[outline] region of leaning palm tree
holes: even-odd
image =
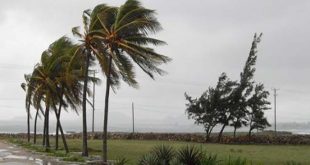
[[[118,85],[120,79],[121,79],[131,86],[137,87],[137,81],[135,80],[134,65],[133,63],[135,63],[152,78],[154,78],[154,73],[162,74],[166,72],[157,67],[161,64],[171,60],[167,57],[157,53],[151,48],[147,46],[150,44],[157,45],[166,44],[164,42],[147,36],[151,33],[155,33],[162,28],[154,16],[155,11],[144,8],[138,1],[132,0],[128,0],[124,5],[119,8],[115,7],[111,7],[104,4],[97,5],[93,11],[87,10],[83,13],[84,32],[80,32],[78,27],[73,28],[72,33],[81,41],[80,52],[84,53],[85,67],[88,68],[89,60],[96,58],[103,72],[107,79],[106,84],[105,110],[104,123],[103,150],[103,156],[105,163],[107,160],[107,133],[108,107],[110,87],[112,86]],[[86,128],[83,123],[83,155],[86,155],[87,146]],[[84,82],[83,103],[83,112],[86,116],[86,92],[87,82]],[[85,71],[84,78],[88,78],[87,68]],[[85,122],[83,116],[83,122]]]
[[[56,80],[58,85],[58,93],[59,105],[57,117],[59,118],[61,111],[62,105],[65,109],[68,105],[77,112],[77,108],[82,102],[81,96],[83,87],[82,82],[84,80],[84,76],[83,75],[85,70],[83,61],[72,60],[74,59],[72,57],[76,55],[79,51],[80,47],[79,45],[71,45],[71,43],[67,43],[68,44],[72,47],[66,54],[68,54],[60,61],[62,62],[61,66],[62,66],[60,71],[57,73],[61,73],[57,76]],[[92,81],[94,83],[98,83],[101,81],[97,78],[93,77],[88,77],[88,81]],[[58,147],[58,141],[57,137],[58,129],[56,131],[56,150]],[[87,89],[87,93],[91,93],[88,87]],[[66,44],[67,40],[64,44],[66,45]],[[65,45],[61,44],[63,48],[63,46]]]
[[[137,83],[134,79],[133,63],[137,64],[140,68],[152,78],[154,78],[154,74],[163,75],[164,71],[158,67],[160,64],[169,62],[171,60],[166,56],[156,53],[155,50],[148,46],[150,44],[155,45],[161,45],[166,43],[162,41],[148,36],[149,34],[158,32],[162,27],[155,17],[155,12],[156,11],[144,8],[137,0],[127,0],[124,5],[118,8],[105,7],[105,9],[100,11],[97,16],[101,26],[99,37],[106,48],[102,52],[106,58],[98,63],[107,63],[108,68],[105,72],[107,79],[106,83],[105,106],[104,116],[103,157],[104,162],[107,162],[107,134],[109,95],[111,83],[111,73],[113,67],[118,73],[123,80],[130,85],[136,87]]]
[[[44,137],[43,142],[44,147],[48,150],[50,146],[49,139],[49,113],[51,105],[50,99],[51,101],[52,96],[48,88],[49,88],[49,84],[51,84],[51,80],[47,76],[45,69],[45,67],[41,65],[37,65],[34,70],[31,77],[31,84],[35,84],[35,87],[32,98],[33,105],[36,109],[40,109],[38,108],[41,107],[41,102],[45,102],[44,122],[44,126],[43,137]]]
[[[38,110],[41,106],[41,102],[44,102],[45,104],[44,133],[43,143],[47,150],[49,147],[49,113],[50,109],[54,110],[56,116],[57,122],[56,128],[60,130],[66,152],[68,152],[68,149],[64,135],[63,130],[60,123],[60,113],[62,107],[66,108],[68,104],[74,107],[80,101],[79,93],[81,85],[80,84],[81,76],[78,78],[74,78],[76,75],[73,74],[74,72],[79,73],[79,70],[68,70],[67,67],[71,61],[71,57],[74,53],[77,48],[67,37],[63,37],[51,44],[48,50],[44,51],[41,57],[41,63],[36,66],[31,76],[30,80],[31,84],[35,87],[33,91],[32,98],[32,103]],[[75,63],[74,67],[75,66],[82,66]],[[78,68],[82,71],[81,67]],[[68,82],[64,81],[68,79]],[[78,73],[77,77],[80,75]]]
[[[72,62],[72,57],[79,48],[78,45],[73,44],[67,37],[63,37],[58,40],[52,44],[46,52],[48,54],[50,54],[51,62],[50,60],[53,75],[52,78],[56,85],[56,89],[55,98],[51,101],[54,101],[52,105],[57,119],[56,132],[56,149],[58,149],[58,130],[60,130],[62,139],[63,139],[65,149],[68,153],[68,149],[64,135],[60,122],[60,114],[62,108],[66,109],[69,105],[72,109],[76,111],[77,106],[80,105],[81,101],[80,91],[82,90],[81,80],[83,80],[83,73],[82,75],[84,69],[82,63],[78,61]],[[88,81],[94,81],[97,79],[89,78]],[[58,108],[55,107],[58,103]],[[86,91],[89,91],[88,87]]]
[[[31,99],[34,93],[35,88],[36,88],[34,84],[31,84],[30,77],[31,79],[31,75],[29,74],[24,76],[26,81],[26,83],[22,83],[21,86],[23,88],[26,93],[26,98],[25,103],[27,111],[27,115],[28,121],[27,123],[28,127],[28,132],[30,128],[29,123],[30,125],[29,118],[29,114],[30,106],[32,105],[32,101]],[[36,144],[36,140],[37,124],[37,120],[39,116],[40,118],[39,109],[36,109],[36,113],[34,123],[34,131],[33,129],[34,134],[33,139],[33,143]],[[41,106],[40,108],[41,113],[42,111],[42,113],[44,117],[44,113]],[[28,138],[30,141],[29,136],[30,138],[30,133],[28,133]]]
[[[98,36],[99,31],[101,27],[99,21],[97,17],[98,13],[105,9],[106,5],[98,5],[93,11],[89,10],[85,10],[82,15],[84,27],[83,25],[83,32],[81,32],[80,27],[76,27],[72,28],[73,35],[77,37],[80,42],[78,47],[72,58],[68,68],[71,68],[73,63],[77,61],[84,61],[83,69],[84,67],[83,74],[83,80],[84,78],[82,97],[82,122],[83,126],[82,137],[83,144],[82,145],[82,156],[88,156],[87,137],[87,130],[86,111],[87,95],[87,91],[88,81],[90,78],[88,74],[89,68],[95,56],[100,63],[103,72],[106,72],[108,67],[105,54],[104,54],[106,47],[102,44],[102,40]],[[117,72],[111,69],[111,80],[113,85],[116,86],[118,85],[118,80],[119,78]]]
[[[64,135],[60,122],[60,116],[62,108],[66,109],[69,106],[76,111],[76,107],[80,104],[80,97],[79,92],[81,89],[80,81],[81,79],[81,71],[82,67],[79,63],[75,63],[75,65],[69,69],[67,66],[69,65],[72,56],[77,48],[77,46],[72,43],[71,40],[66,37],[62,37],[50,45],[49,49],[44,52],[49,55],[50,61],[49,61],[52,74],[51,78],[56,85],[56,92],[54,93],[55,97],[52,101],[53,101],[52,106],[54,110],[57,119],[56,128],[56,151],[58,148],[58,142],[59,130],[60,130],[66,151],[68,152],[68,149]],[[56,106],[58,103],[58,109]]]

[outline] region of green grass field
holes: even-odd
[[[298,146],[288,145],[236,145],[214,144],[191,143],[185,142],[168,141],[126,140],[108,140],[108,149],[109,159],[115,159],[125,157],[130,160],[130,164],[135,164],[141,156],[151,150],[154,146],[163,144],[172,146],[177,149],[182,146],[191,145],[195,145],[202,148],[208,152],[213,154],[217,154],[220,160],[227,159],[230,157],[236,158],[238,157],[245,158],[249,161],[252,161],[253,164],[265,164],[269,165],[284,164],[289,161],[294,161],[303,164],[310,164],[310,146],[302,145]],[[101,155],[101,150],[102,144],[101,140],[89,140],[89,150],[91,155]],[[68,144],[71,152],[81,152],[81,139],[69,139]],[[54,140],[55,139],[51,139],[51,144],[53,147]]]

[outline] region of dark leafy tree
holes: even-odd
[[[208,140],[213,129],[217,124],[221,124],[222,126],[221,130],[219,134],[219,138],[221,137],[224,129],[229,124],[228,122],[232,119],[230,106],[230,96],[235,87],[236,87],[237,83],[236,81],[232,81],[227,77],[226,73],[222,73],[219,79],[215,88],[210,87],[207,91],[203,93],[201,97],[197,99],[193,99],[185,93],[186,100],[190,103],[186,104],[187,107],[186,112],[189,118],[194,119],[196,124],[204,126],[206,134],[206,141]]]
[[[217,85],[215,89],[214,96],[215,101],[214,103],[217,108],[218,114],[218,123],[223,125],[219,133],[218,137],[218,141],[220,141],[221,138],[225,127],[229,125],[229,121],[231,121],[233,117],[231,111],[232,113],[231,104],[231,95],[233,91],[237,85],[237,82],[235,81],[230,80],[227,76],[226,73],[222,73],[220,77],[219,78]]]
[[[267,99],[269,95],[269,92],[264,89],[264,85],[262,84],[258,84],[255,86],[254,93],[248,101],[249,113],[248,112],[249,124],[249,128],[250,126],[249,133],[249,138],[251,135],[252,130],[256,129],[258,130],[262,130],[270,126],[270,125],[265,116],[264,111],[270,109],[269,104],[270,106],[270,102]]]
[[[238,82],[238,86],[235,88],[231,94],[230,99],[231,99],[230,104],[230,108],[231,112],[230,113],[232,117],[231,119],[231,123],[230,125],[234,127],[234,137],[235,137],[237,129],[247,125],[248,121],[246,117],[247,111],[247,100],[250,95],[253,88],[254,79],[253,81],[253,79],[255,70],[256,70],[254,66],[255,66],[257,58],[257,44],[260,42],[262,34],[261,33],[258,37],[255,33],[252,43],[249,55],[246,62],[242,72],[241,71],[240,77],[240,81]]]
[[[213,88],[209,88],[201,97],[197,99],[193,99],[185,93],[185,97],[188,102],[186,105],[186,113],[188,114],[188,118],[194,119],[195,120],[195,124],[199,125],[203,125],[205,130],[206,136],[206,141],[208,141],[210,137],[210,135],[214,127],[217,125],[218,121],[218,115],[217,108],[219,108],[215,106],[216,99],[214,94],[215,90]]]
[[[249,100],[253,94],[254,82],[253,77],[254,77],[256,58],[257,60],[257,44],[260,42],[262,34],[261,33],[258,37],[255,33],[249,55],[246,62],[242,72],[241,72],[239,81],[231,81],[224,72],[220,77],[217,84],[215,88],[209,88],[201,97],[197,99],[193,99],[189,96],[185,94],[186,99],[188,102],[186,111],[188,115],[188,117],[194,119],[196,124],[204,125],[207,135],[207,139],[212,130],[215,125],[220,124],[222,125],[218,137],[218,141],[220,141],[224,130],[226,126],[234,126],[234,137],[236,134],[236,130],[241,127],[249,125]]]

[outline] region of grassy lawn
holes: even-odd
[[[214,144],[210,144],[190,143],[186,142],[164,141],[154,141],[128,140],[108,140],[109,146],[108,151],[109,155],[109,159],[115,159],[125,157],[130,160],[130,164],[135,164],[140,157],[144,154],[151,150],[154,146],[163,144],[172,146],[177,149],[182,146],[191,145],[195,145],[204,149],[208,152],[213,154],[217,154],[219,159],[226,159],[230,156],[234,158],[238,157],[245,158],[249,161],[251,160],[253,164],[284,164],[289,161],[293,161],[298,162],[304,164],[310,164],[310,146],[302,145],[298,146],[288,145],[236,145]],[[91,155],[101,155],[101,150],[102,144],[101,140],[89,140],[89,149]],[[71,152],[81,152],[81,139],[69,139],[68,144]],[[55,139],[51,139],[51,145],[53,145]]]

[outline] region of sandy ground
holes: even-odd
[[[3,165],[60,165],[64,163],[60,163],[56,160],[51,160],[50,158],[44,157],[45,156],[35,154],[25,150],[15,145],[9,144],[4,141],[1,141],[0,139],[0,164]]]

